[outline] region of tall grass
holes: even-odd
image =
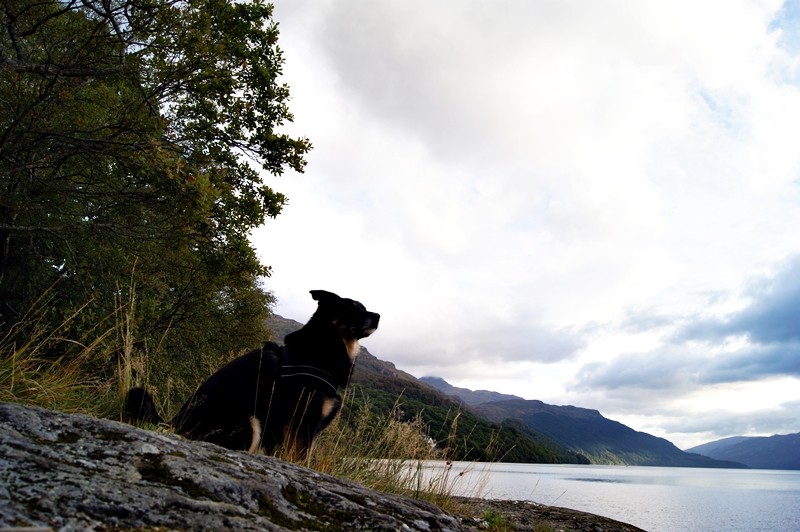
[[[441,458],[442,452],[435,448],[426,435],[426,428],[419,416],[407,422],[401,421],[401,409],[399,399],[390,411],[382,414],[374,412],[368,399],[364,399],[355,411],[347,412],[349,404],[358,390],[351,388],[345,392],[345,415],[337,417],[333,422],[316,440],[307,464],[318,470],[337,476],[344,476],[370,487],[386,491],[393,491],[396,487],[403,486],[406,475],[405,461],[434,459]]]
[[[10,328],[0,340],[0,401],[30,404],[66,412],[78,412],[99,415],[108,415],[116,409],[115,401],[110,393],[113,383],[98,374],[93,370],[114,355],[107,339],[114,334],[114,328],[90,331],[86,341],[67,338],[63,333],[80,314],[86,306],[81,307],[65,319],[62,324],[54,328],[47,327],[44,319],[48,302],[46,293],[17,324]]]
[[[100,322],[112,324],[104,329],[99,326],[87,333],[87,342],[68,339],[64,333],[87,305],[77,310],[58,327],[48,330],[45,318],[47,298],[43,297],[22,320],[0,339],[0,402],[18,402],[65,412],[84,413],[100,417],[120,419],[127,390],[134,386],[148,386],[150,370],[147,351],[135,348],[135,323],[136,301],[135,289],[131,287],[117,301],[115,315]],[[315,441],[311,452],[302,464],[331,475],[350,479],[372,489],[424,499],[451,510],[455,509],[452,494],[464,474],[454,474],[449,459],[455,446],[458,414],[452,419],[448,440],[436,444],[428,435],[428,428],[419,415],[409,420],[403,420],[401,397],[388,412],[379,412],[359,389],[352,387],[345,391],[343,412]],[[276,456],[297,462],[288,449],[278,449]],[[97,371],[97,367],[114,367],[115,360],[117,370],[105,373]],[[427,462],[440,461],[440,467],[426,467]],[[169,412],[169,405],[159,404],[161,413]],[[169,389],[155,396],[169,397]],[[54,359],[52,352],[62,353]]]
[[[456,490],[463,491],[463,473],[453,473],[452,463],[449,459],[456,443],[455,437],[458,415],[454,416],[447,441],[437,443],[428,435],[429,429],[419,414],[409,420],[403,420],[402,397],[398,398],[389,412],[376,412],[366,396],[354,401],[358,388],[350,388],[344,393],[344,415],[337,417],[317,439],[304,465],[334,476],[348,478],[364,486],[380,491],[405,495],[428,501],[450,510],[461,510],[453,495]],[[469,495],[478,496],[483,486],[474,486],[475,490]],[[435,461],[439,466],[430,465]]]
[[[147,350],[136,349],[136,322],[135,318],[137,305],[136,288],[132,278],[126,300],[122,299],[122,290],[117,290],[118,294],[115,305],[116,343],[118,348],[117,369],[113,386],[116,390],[117,402],[119,406],[119,412],[117,417],[121,417],[122,406],[125,402],[127,391],[134,387],[141,387],[148,388],[150,371]],[[169,392],[164,395],[169,398]]]

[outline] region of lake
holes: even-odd
[[[622,466],[595,466],[453,462],[446,478],[453,484],[453,494],[494,499],[526,500],[552,506],[559,506],[605,516],[637,526],[651,532],[700,531],[800,531],[800,471],[754,470]],[[425,462],[426,475],[441,475],[449,467],[443,462]]]

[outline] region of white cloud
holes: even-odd
[[[278,312],[302,321],[314,310],[306,291],[321,287],[359,299],[382,314],[382,329],[365,343],[372,352],[417,375],[435,371],[459,384],[488,389],[489,383],[508,387],[497,391],[600,409],[609,417],[632,414],[609,388],[574,385],[619,370],[641,385],[658,367],[667,398],[699,393],[679,379],[692,363],[708,364],[708,345],[687,347],[668,339],[685,318],[723,315],[748,304],[744,284],[756,274],[774,274],[786,258],[800,253],[799,228],[800,96],[796,83],[799,50],[787,46],[790,24],[771,23],[782,7],[778,1],[626,2],[375,2],[352,0],[309,2],[277,1],[276,14],[287,59],[284,79],[292,88],[293,131],[309,136],[315,146],[305,175],[278,179],[274,185],[291,199],[287,211],[254,235],[258,247],[275,272],[268,284],[280,299]],[[665,403],[642,390],[638,416]],[[703,401],[698,401],[679,405],[689,415]],[[536,382],[541,373],[548,375],[546,388]]]

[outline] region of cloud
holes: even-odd
[[[776,376],[791,376],[800,377],[800,341],[775,345],[746,348],[733,353],[715,357],[706,365],[699,379],[699,383],[713,383],[747,381]]]
[[[759,278],[748,283],[744,295],[749,302],[740,309],[723,316],[713,317],[694,316],[669,318],[662,315],[649,316],[641,313],[630,313],[626,330],[640,330],[646,326],[667,327],[668,332],[659,346],[649,352],[621,354],[609,361],[589,363],[583,366],[575,377],[574,385],[577,389],[646,390],[654,394],[669,390],[673,392],[688,391],[712,384],[745,382],[782,376],[800,376],[800,256],[787,260],[781,269],[771,276]]]
[[[664,420],[661,425],[664,431],[679,434],[705,434],[706,441],[723,438],[733,435],[755,435],[789,434],[798,432],[797,420],[800,415],[800,403],[796,402],[786,403],[770,408],[766,408],[748,412],[734,412],[723,410],[716,410],[699,413],[689,416],[675,416]]]
[[[773,223],[753,210],[786,211],[778,206],[757,204],[783,196],[775,190],[797,164],[796,150],[779,150],[795,133],[756,124],[765,116],[800,117],[798,104],[766,82],[765,64],[776,62],[774,43],[756,30],[765,26],[773,8],[750,3],[725,3],[725,24],[705,24],[704,16],[718,17],[711,5],[641,3],[623,8],[615,2],[586,5],[507,2],[503,9],[480,2],[461,2],[458,6],[408,2],[390,4],[349,0],[316,5],[303,12],[306,46],[317,52],[308,76],[309,102],[318,108],[321,126],[309,172],[317,173],[312,190],[326,190],[332,203],[363,213],[362,236],[367,242],[393,242],[396,264],[460,278],[480,299],[502,281],[510,298],[531,294],[550,322],[597,320],[598,313],[617,312],[634,299],[661,298],[693,270],[697,285],[709,278],[721,287],[730,282],[721,265],[740,255],[739,242],[725,235],[754,235]],[[776,153],[767,160],[780,171],[766,172],[762,167],[764,146]],[[753,257],[770,258],[776,251],[761,247],[741,267],[752,267]],[[750,181],[769,193],[751,194]],[[451,294],[433,292],[432,297],[449,298]]]
[[[388,344],[402,344],[404,351],[402,359],[407,365],[429,368],[424,372],[440,374],[446,368],[461,365],[466,369],[473,363],[485,361],[497,365],[519,362],[533,362],[550,364],[573,359],[585,345],[585,340],[575,331],[543,326],[533,321],[512,317],[491,316],[492,308],[481,308],[468,302],[459,301],[463,306],[454,305],[439,312],[435,307],[427,306],[420,308],[421,318],[428,324],[415,326],[413,331],[419,335],[411,335],[401,327],[384,330],[382,341]],[[442,331],[443,335],[437,339],[437,330]]]
[[[550,397],[610,413],[652,412],[691,397],[679,407],[694,413],[704,400],[740,385],[798,375],[798,289],[800,258],[796,229],[800,224],[799,150],[800,96],[794,12],[779,1],[576,2],[464,1],[459,3],[278,0],[275,7],[287,60],[284,79],[292,88],[293,131],[310,137],[315,145],[306,174],[274,183],[291,201],[283,214],[255,234],[256,245],[275,274],[267,283],[279,298],[278,312],[302,320],[314,310],[306,291],[323,287],[360,300],[383,315],[381,330],[364,342],[372,352],[415,374],[432,373],[480,385],[481,378],[508,384],[519,395],[536,398],[545,380]],[[764,281],[742,283],[770,270]]]
[[[717,340],[729,336],[744,335],[753,342],[759,344],[780,344],[800,341],[800,263],[800,257],[794,257],[788,261],[778,273],[771,277],[759,279],[750,283],[743,295],[751,301],[745,308],[722,318],[700,320],[695,324],[687,325],[678,335],[685,339]]]
[[[676,338],[713,345],[741,338],[741,347],[730,352],[720,353],[709,361],[702,377],[701,382],[730,382],[756,379],[768,376],[789,375],[800,377],[800,289],[800,257],[793,257],[787,261],[776,274],[750,282],[744,293],[749,302],[744,308],[722,317],[708,319],[698,319],[696,323],[689,324],[677,333]]]
[[[593,390],[603,389],[608,390],[624,390],[627,394],[636,389],[643,389],[655,393],[661,393],[666,390],[678,390],[687,388],[695,379],[693,370],[698,357],[689,355],[684,349],[660,348],[657,353],[627,354],[619,356],[608,362],[595,362],[584,365],[575,376],[575,388]]]

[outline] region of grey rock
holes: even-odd
[[[175,435],[143,430],[118,422],[15,404],[0,404],[0,528],[40,528],[66,531],[124,529],[197,530],[385,530],[434,531],[472,529],[469,525],[423,501],[375,492],[357,484],[272,458],[232,451],[208,443],[185,440]]]

